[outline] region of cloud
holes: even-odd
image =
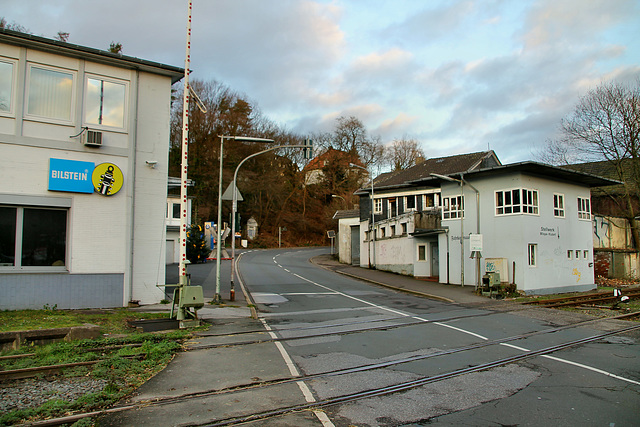
[[[598,39],[601,33],[613,25],[625,20],[632,16],[637,16],[638,10],[638,3],[633,0],[592,0],[588,1],[580,0],[542,0],[535,3],[526,19],[522,37],[526,49],[534,49],[542,46],[562,44],[569,47],[575,43],[582,44]]]

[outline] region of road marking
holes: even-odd
[[[295,364],[284,347],[280,342],[276,341],[275,344],[289,370],[290,374],[294,377],[301,377],[300,373]],[[317,401],[304,381],[298,381],[296,382],[304,397],[306,402],[313,403]],[[328,427],[334,427],[334,425],[323,411],[317,410],[313,410],[314,413],[323,426]],[[264,319],[261,318],[260,321],[268,332],[272,339],[277,339],[278,337]]]
[[[278,295],[285,295],[290,296],[295,295],[293,296],[301,295],[305,296],[322,295],[335,295],[338,293],[334,292],[318,292],[314,293],[308,292],[310,293],[298,292],[290,292],[286,293],[281,293]]]
[[[435,322],[413,315],[363,300],[333,289],[306,278],[296,273],[289,273],[302,280],[337,294],[373,307],[396,314],[401,316],[410,317],[417,320],[435,324],[439,326],[449,328],[475,337],[484,340],[489,340],[488,338],[476,333],[460,328],[440,322]],[[541,356],[558,362],[567,364],[585,369],[627,382],[635,384],[640,384],[640,382],[619,376],[609,372],[593,367],[557,357],[545,355]],[[532,350],[505,343],[498,344],[525,352],[529,352]],[[283,267],[275,260],[278,255],[272,259],[277,265]]]

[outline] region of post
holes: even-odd
[[[183,102],[183,122],[181,152],[181,165],[180,228],[179,281],[177,289],[187,285],[187,265],[188,263],[186,255],[187,213],[188,206],[187,199],[187,182],[188,160],[188,134],[189,112],[190,90],[189,82],[191,25],[192,9],[192,1],[188,0],[188,13],[187,34],[185,60],[185,68]],[[182,320],[185,316],[181,307],[177,315],[177,320]]]
[[[216,246],[216,288],[214,298],[215,303],[221,303],[220,284],[221,254],[221,244],[222,228],[221,224],[222,220],[222,188],[223,166],[223,146],[225,137],[221,135],[220,140],[219,178],[218,199],[217,229]]]
[[[461,196],[459,208],[460,210],[460,216],[461,234],[460,238],[461,248],[460,256],[461,266],[461,286],[464,286],[464,216],[463,191],[464,193],[462,174],[460,181]]]

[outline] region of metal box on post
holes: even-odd
[[[189,307],[197,309],[204,307],[204,302],[203,291],[202,286],[190,286],[184,286],[180,289],[179,294],[179,307]]]
[[[500,274],[496,272],[487,272],[482,278],[482,291],[483,295],[491,296],[494,292],[498,292],[500,288],[501,283],[500,278]]]

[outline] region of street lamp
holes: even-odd
[[[461,253],[460,257],[461,265],[461,286],[464,286],[464,232],[463,209],[464,177],[462,173],[460,173],[460,179],[456,179],[449,176],[434,173],[430,173],[431,176],[452,182],[456,182],[460,184],[460,190],[461,194],[460,201],[460,213],[461,235],[460,241],[461,245]],[[480,234],[480,220],[479,197],[479,191],[474,186],[467,182],[465,183],[476,192],[476,208],[477,212],[476,216],[477,222],[477,234]],[[479,263],[480,257],[477,255],[476,267],[476,271],[478,286],[480,282],[479,270],[480,272]]]
[[[226,136],[220,135],[220,149],[219,172],[218,206],[217,227],[216,252],[216,290],[214,298],[214,302],[221,303],[220,286],[221,248],[221,240],[222,232],[221,228],[222,214],[222,187],[223,165],[223,147],[225,139],[243,142],[273,142],[273,140],[263,139],[265,138],[259,138],[240,136]],[[235,185],[234,187],[234,201],[235,199]]]
[[[373,174],[367,169],[361,166],[357,165],[353,163],[349,163],[350,167],[358,168],[366,171],[369,175],[371,183],[371,221],[370,242],[369,249],[370,247],[369,262],[369,268],[375,268],[375,216],[374,189]],[[373,263],[371,262],[373,257]]]
[[[268,152],[283,148],[303,148],[308,151],[309,156],[311,153],[311,145],[306,143],[303,145],[284,145],[274,146],[256,153],[250,155],[243,159],[238,165],[235,170],[232,185],[232,232],[233,237],[232,242],[232,254],[231,279],[230,286],[231,290],[230,293],[232,302],[234,300],[235,292],[234,284],[235,274],[235,220],[237,205],[237,177],[240,167],[249,159]],[[253,138],[252,141],[257,142],[266,142],[264,143],[274,142],[273,140],[265,139]]]

